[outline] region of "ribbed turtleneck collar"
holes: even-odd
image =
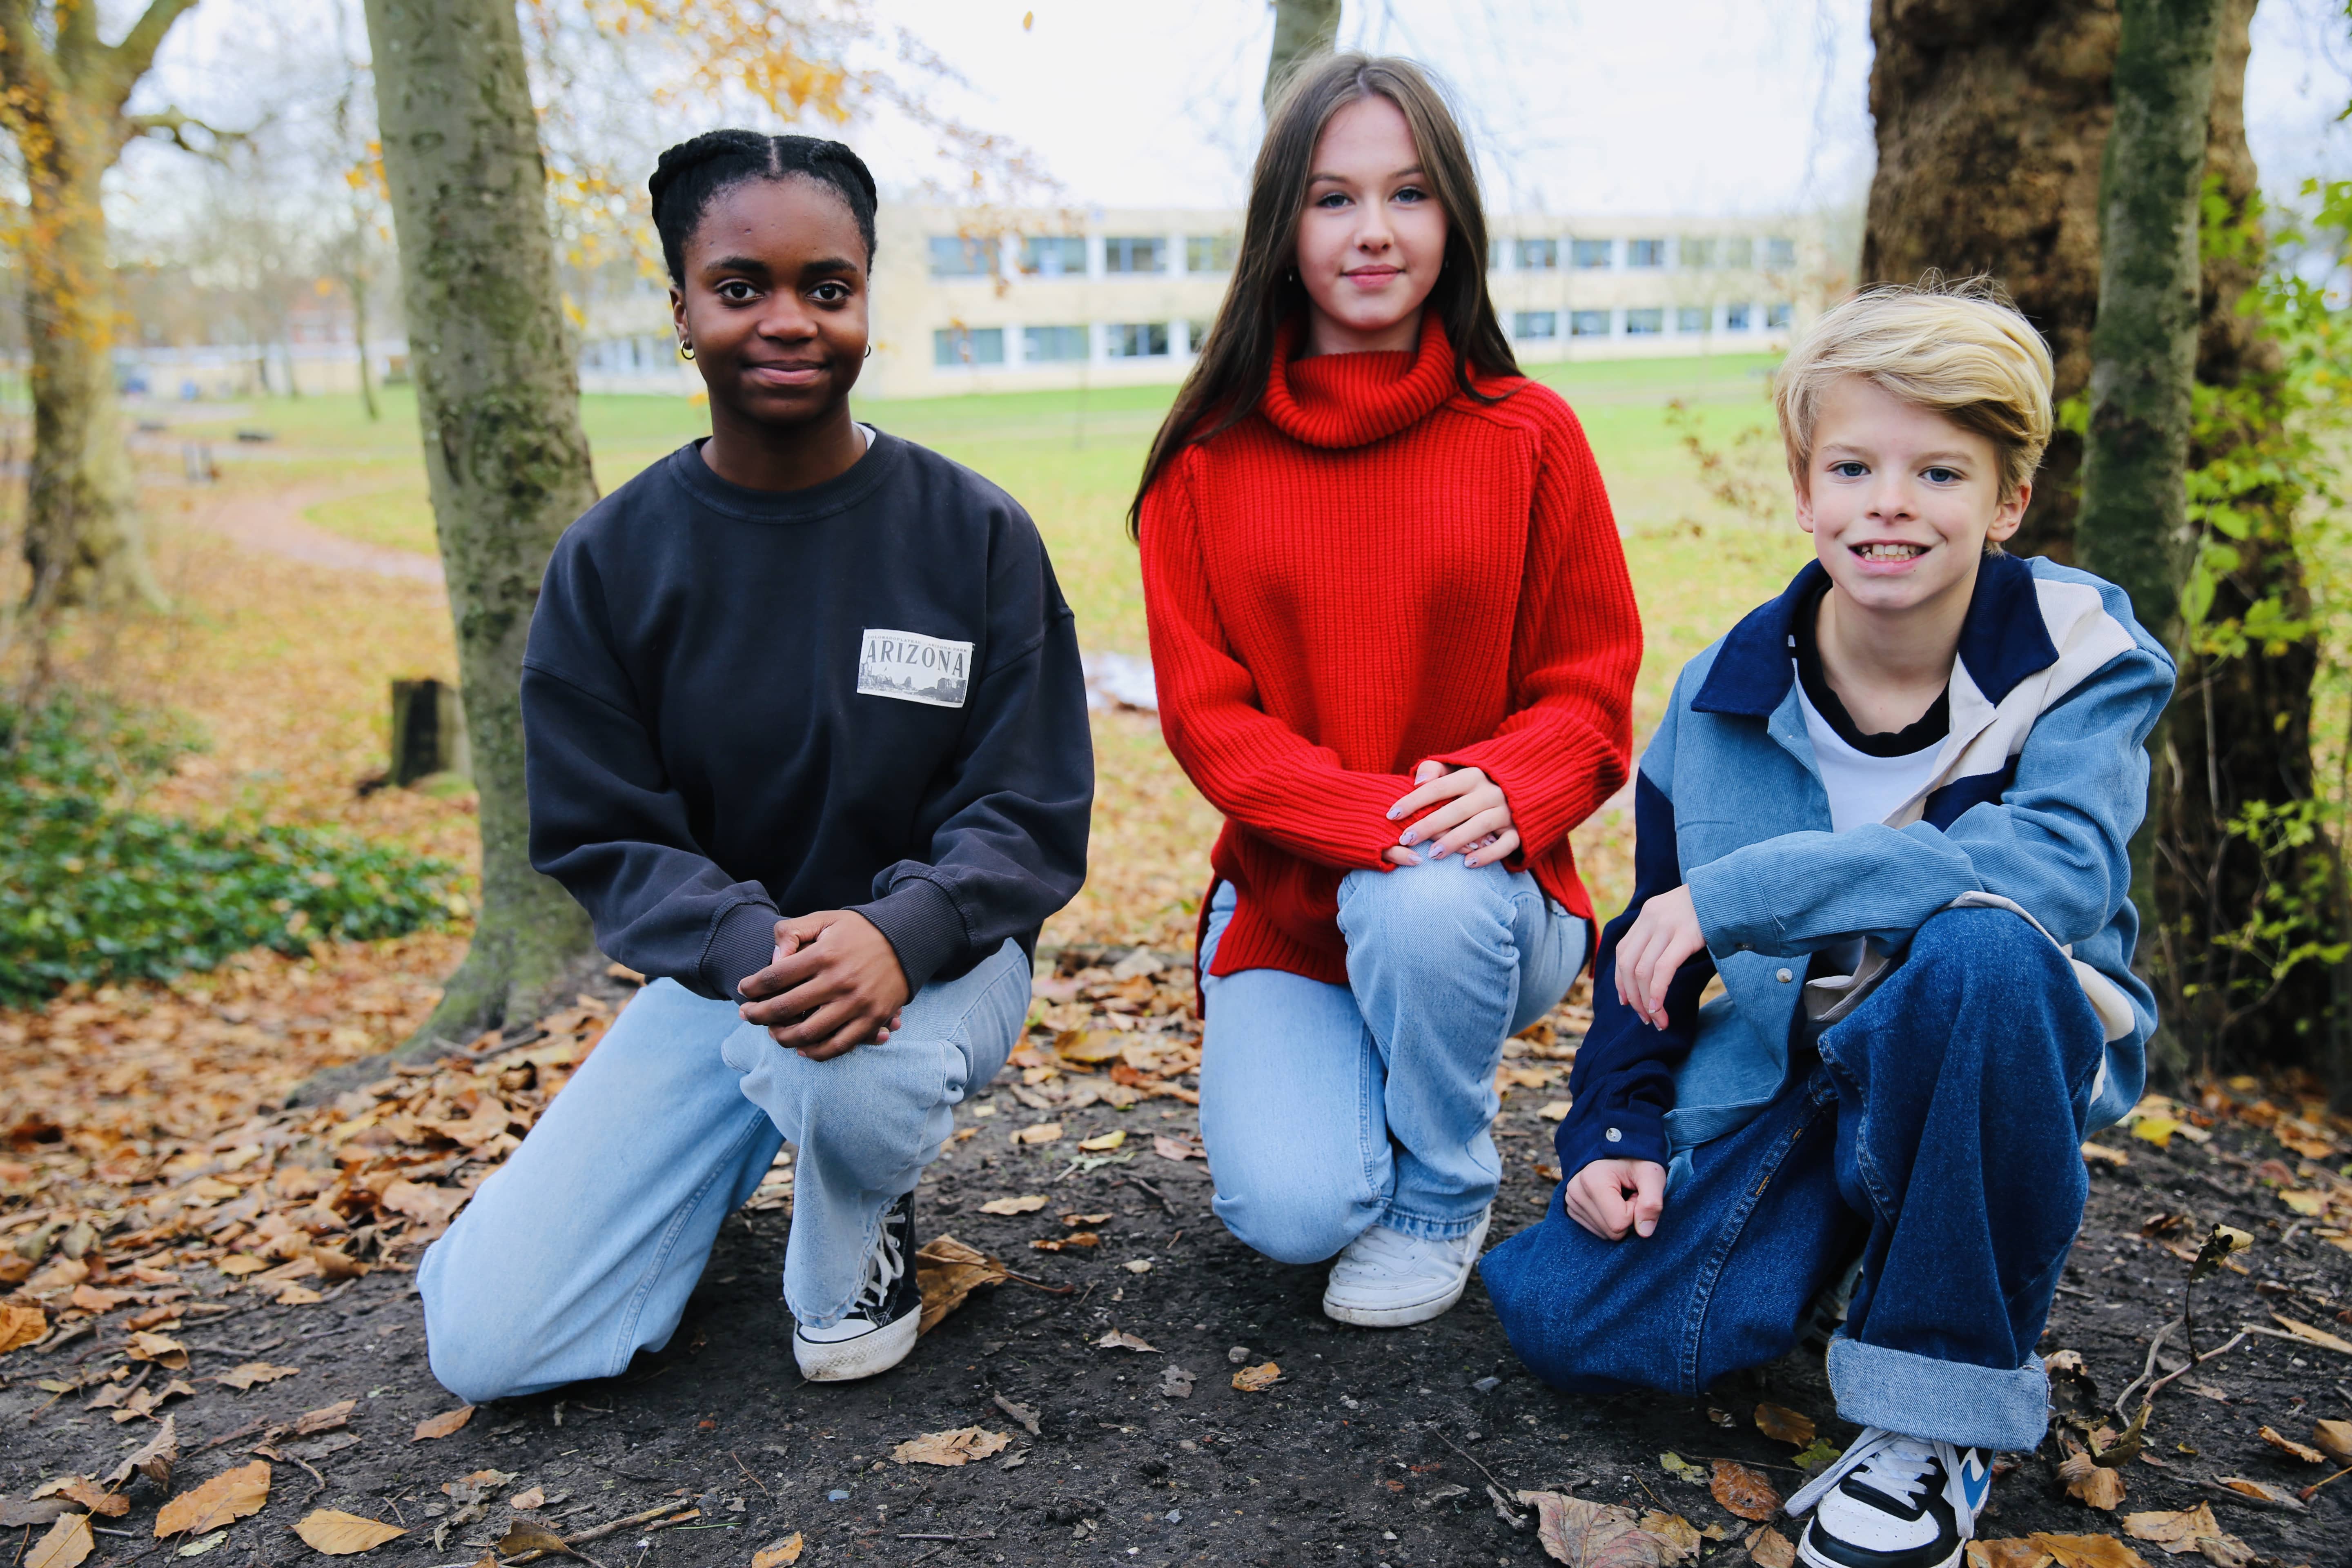
[[[1433,312],[1424,312],[1418,347],[1414,352],[1355,353],[1293,358],[1305,331],[1303,321],[1280,334],[1262,407],[1268,420],[1286,435],[1306,445],[1328,448],[1351,447],[1375,442],[1405,429],[1444,402],[1455,389],[1454,356],[1448,337]]]

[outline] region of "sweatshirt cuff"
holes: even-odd
[[[1662,1110],[1639,1101],[1616,1107],[1601,1107],[1582,1117],[1572,1114],[1564,1120],[1554,1136],[1562,1179],[1570,1179],[1593,1161],[1620,1159],[1652,1162],[1664,1166],[1670,1159]]]
[[[955,960],[970,945],[963,916],[945,890],[929,879],[914,876],[900,880],[885,897],[872,903],[849,907],[877,927],[890,942],[897,955],[911,997],[924,988],[937,973]]]
[[[733,906],[721,918],[706,952],[700,975],[706,994],[731,1003],[743,1001],[737,988],[741,981],[768,967],[773,960],[778,911],[769,904],[746,902]]]
[[[1789,951],[1780,918],[1772,906],[1767,878],[1745,877],[1726,863],[1732,856],[1690,869],[1684,878],[1710,956],[1753,951],[1782,955]]]

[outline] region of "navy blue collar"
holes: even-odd
[[[2055,662],[2059,655],[2043,623],[2032,570],[2023,558],[2003,554],[1986,557],[1979,564],[1976,584],[1959,637],[1958,658],[1986,699],[1997,705],[2021,680]],[[1692,704],[1696,711],[1769,718],[1786,699],[1795,676],[1789,640],[1797,610],[1828,574],[1818,561],[1808,562],[1781,594],[1748,614],[1725,637],[1707,678]]]

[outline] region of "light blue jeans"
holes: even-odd
[[[638,994],[503,1167],[490,1176],[417,1269],[433,1373],[451,1392],[473,1403],[620,1373],[638,1349],[661,1349],[672,1336],[725,1217],[753,1194],[782,1142],[795,1145],[793,1212],[782,1276],[784,1299],[795,1320],[819,1328],[837,1322],[854,1300],[883,1209],[908,1191],[952,1131],[952,1107],[1003,1068],[1027,1015],[1031,975],[1024,952],[1013,941],[962,976],[927,986],[904,1007],[902,1029],[822,1063],[777,1046],[762,1028],[741,1022],[734,1004],[704,999],[665,979]]]
[[[1456,855],[1406,868],[1349,873],[1339,889],[1339,924],[1348,945],[1349,985],[1327,984],[1283,971],[1255,969],[1206,979],[1201,1125],[1214,1184],[1213,1212],[1241,1241],[1279,1261],[1306,1264],[1330,1258],[1372,1224],[1433,1239],[1472,1232],[1496,1191],[1501,1166],[1489,1129],[1499,1106],[1494,1082],[1504,1040],[1555,1006],[1580,971],[1587,948],[1586,923],[1550,901],[1531,875],[1491,866],[1472,869]],[[1213,899],[1201,956],[1204,973],[1236,904],[1229,884]]]

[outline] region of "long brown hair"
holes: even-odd
[[[1129,517],[1129,537],[1139,537],[1142,497],[1185,445],[1214,436],[1249,416],[1264,395],[1280,335],[1307,303],[1306,289],[1295,272],[1297,236],[1317,144],[1333,115],[1348,104],[1376,93],[1395,104],[1407,120],[1424,178],[1449,221],[1444,264],[1423,309],[1436,313],[1454,351],[1456,383],[1465,393],[1479,397],[1470,376],[1516,376],[1518,369],[1486,289],[1486,226],[1473,157],[1444,97],[1416,64],[1400,58],[1344,53],[1312,61],[1294,75],[1274,107],[1257,160],[1233,279],[1211,331],[1150,448]]]

